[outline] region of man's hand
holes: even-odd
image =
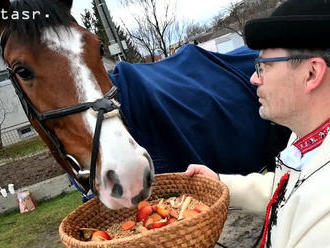
[[[195,174],[200,174],[211,178],[217,180],[219,180],[219,178],[218,174],[213,171],[204,165],[194,164],[190,164],[187,169],[184,173],[185,175],[189,176],[193,176]]]

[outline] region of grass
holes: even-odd
[[[28,213],[21,214],[18,212],[9,213],[0,215],[0,248],[40,248],[44,247],[51,248],[62,248],[64,247],[60,241],[58,232],[58,228],[62,220],[66,216],[81,204],[81,195],[78,191],[73,193],[62,195],[50,200],[42,202],[38,205],[36,210]]]
[[[40,138],[41,137],[37,137],[32,139],[31,139],[20,142],[13,145],[7,146],[0,150],[0,158],[3,159],[15,159],[21,157],[39,152],[47,149],[47,147]]]

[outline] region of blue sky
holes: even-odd
[[[217,14],[222,10],[229,6],[230,2],[237,2],[237,0],[169,0],[177,3],[177,9],[176,7],[177,16],[179,19],[202,23],[207,23]],[[113,17],[115,22],[120,24],[121,20],[125,20],[125,24],[129,26],[133,21],[129,9],[124,8],[119,4],[120,0],[106,0],[107,5],[110,11],[110,13]],[[76,19],[80,22],[80,14],[83,13],[84,9],[91,9],[92,4],[92,0],[74,0],[73,3],[72,13]],[[164,0],[157,0],[162,1]]]

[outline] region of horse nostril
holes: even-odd
[[[114,184],[114,187],[113,185],[111,196],[115,198],[121,198],[123,194],[123,189],[121,185],[122,184]]]
[[[117,176],[115,171],[113,170],[108,170],[105,174],[106,180],[110,181],[111,182],[116,182],[114,181],[119,180],[118,176]]]
[[[111,191],[111,196],[115,198],[121,198],[123,194],[123,188],[121,184],[118,176],[114,170],[110,170],[105,173],[105,182],[110,182],[108,183],[113,184],[112,193]]]

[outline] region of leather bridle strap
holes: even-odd
[[[105,109],[109,109],[104,113],[110,112],[112,111],[111,104],[109,105],[108,101],[104,101],[104,99],[109,100],[113,99],[117,93],[118,90],[114,85],[104,96],[103,98],[99,99],[94,102],[90,102],[82,103],[78,105],[70,107],[67,107],[55,110],[49,111],[45,113],[38,113],[38,118],[40,121],[62,117],[66,115],[69,115],[85,111],[91,108],[95,111],[98,111],[95,109],[101,109],[103,105]]]
[[[118,91],[117,87],[113,86],[104,96],[104,97],[93,102],[88,102],[69,107],[62,108],[42,113],[37,110],[29,98],[22,89],[16,77],[16,71],[8,67],[9,77],[11,80],[23,108],[23,109],[31,123],[36,123],[38,127],[46,136],[53,154],[58,161],[65,169],[80,185],[84,189],[87,194],[90,188],[94,194],[95,192],[95,183],[96,165],[99,148],[99,141],[102,124],[104,118],[104,114],[109,113],[108,118],[115,116],[122,117],[123,122],[125,120],[121,115],[120,104],[114,100]],[[66,152],[62,144],[55,134],[43,123],[47,120],[64,117],[68,115],[79,113],[87,110],[91,108],[97,112],[97,120],[93,139],[93,143],[90,167],[90,171],[82,170],[77,160],[71,155]],[[2,49],[2,56],[3,56],[5,47],[9,34],[8,32],[6,35],[4,29],[0,36],[0,45]],[[85,180],[83,180],[78,176],[89,174],[89,187],[86,187]]]
[[[94,133],[93,141],[93,145],[91,159],[89,180],[90,188],[94,190],[92,190],[95,195],[95,184],[94,180],[96,172],[96,163],[99,150],[99,139],[102,125],[104,116],[104,110],[102,109],[101,108],[98,112],[96,125]]]
[[[96,165],[99,148],[99,141],[102,124],[105,113],[109,113],[115,111],[119,117],[120,115],[120,105],[113,99],[116,95],[118,91],[117,87],[113,86],[110,91],[106,93],[104,97],[93,102],[89,102],[83,103],[70,107],[61,108],[56,110],[49,111],[41,114],[34,106],[30,100],[23,91],[17,80],[15,71],[10,68],[7,68],[12,82],[16,92],[26,114],[31,122],[31,120],[36,121],[42,130],[46,135],[50,141],[56,148],[63,161],[64,161],[73,156],[67,154],[62,144],[54,133],[50,131],[44,123],[46,120],[64,117],[73,114],[85,111],[91,108],[96,112],[98,112],[96,125],[93,139],[93,143],[90,167],[90,172],[82,171],[89,175],[89,188],[95,194],[95,183]],[[79,182],[87,193],[88,191],[84,185],[80,182],[79,173],[81,170],[81,165],[74,163],[70,159],[70,163],[71,167],[74,167],[75,173],[73,173],[76,181]],[[72,171],[65,170],[72,176]]]

